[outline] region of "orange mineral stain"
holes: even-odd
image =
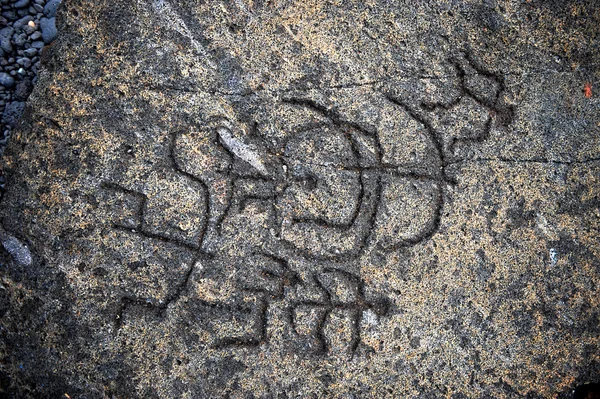
[[[592,87],[590,83],[585,83],[584,86],[584,94],[586,98],[591,98],[592,96]]]

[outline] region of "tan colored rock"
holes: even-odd
[[[57,18],[61,35],[46,52],[39,82],[3,160],[9,184],[0,206],[4,250],[0,253],[1,365],[0,392],[16,397],[127,398],[139,397],[240,398],[461,398],[570,397],[575,386],[599,380],[600,220],[600,117],[597,97],[583,93],[584,82],[599,81],[598,7],[578,2],[497,2],[283,1],[66,1]]]

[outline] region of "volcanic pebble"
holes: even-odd
[[[2,154],[11,132],[24,110],[25,102],[30,94],[37,79],[41,51],[44,46],[54,41],[57,35],[56,12],[61,0],[0,0],[1,9],[0,15],[0,155]],[[0,178],[0,190],[4,189],[4,180]]]

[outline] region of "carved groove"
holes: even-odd
[[[361,321],[367,310],[383,318],[389,315],[390,301],[384,297],[374,300],[365,297],[365,281],[353,271],[358,259],[373,248],[383,251],[393,251],[422,244],[432,238],[440,228],[445,203],[446,187],[457,183],[445,173],[448,166],[456,162],[456,144],[476,144],[488,139],[494,122],[505,124],[512,120],[513,109],[501,103],[505,85],[503,76],[487,71],[476,63],[467,52],[460,57],[447,60],[456,72],[460,93],[449,102],[422,102],[415,107],[389,92],[378,93],[388,105],[400,110],[424,127],[424,136],[431,149],[434,164],[413,166],[383,162],[386,148],[380,132],[350,120],[334,107],[328,107],[313,99],[284,93],[286,98],[270,99],[286,106],[309,110],[323,118],[326,122],[309,121],[281,143],[279,148],[271,148],[261,136],[259,122],[251,121],[251,136],[238,137],[232,121],[223,121],[215,127],[213,145],[228,158],[228,167],[213,173],[220,178],[217,183],[190,172],[178,157],[178,131],[170,135],[169,156],[173,172],[200,186],[204,192],[204,222],[198,242],[191,244],[172,236],[151,231],[145,223],[148,196],[111,182],[104,183],[102,188],[129,195],[139,204],[134,225],[115,223],[113,228],[148,239],[174,244],[193,252],[197,259],[219,257],[218,246],[236,238],[224,227],[254,203],[264,204],[269,213],[268,226],[273,234],[269,241],[248,256],[261,256],[278,265],[278,271],[269,270],[266,266],[258,272],[258,277],[276,285],[274,289],[254,283],[239,283],[239,291],[256,296],[255,306],[248,311],[247,305],[200,302],[203,307],[215,309],[221,313],[250,314],[251,332],[217,339],[214,348],[256,348],[269,343],[269,312],[273,305],[283,306],[283,318],[295,340],[309,339],[314,355],[326,355],[332,348],[326,331],[328,324],[333,322],[332,312],[340,311],[347,319],[350,330],[349,355],[353,356],[361,345]],[[318,189],[320,181],[341,176],[334,173],[347,173],[346,179],[356,179],[356,191],[350,193],[351,203],[346,214],[336,220],[306,212],[309,216],[289,216],[285,195],[295,187],[308,190]],[[414,211],[428,216],[427,220],[404,235],[396,234],[390,242],[380,242],[376,229],[387,205],[386,188],[392,182],[410,182],[420,196],[419,185],[432,193],[428,199],[408,206],[421,206]],[[299,154],[286,154],[289,143],[302,133],[310,137],[311,132],[322,127],[337,132],[349,149],[343,162],[320,162],[316,160],[303,160]],[[460,107],[466,97],[489,113],[480,130],[467,137],[446,134],[435,127],[435,115],[451,112]],[[185,292],[194,269],[193,263],[164,301],[157,305],[135,298],[123,296],[115,317],[116,331],[121,327],[123,316],[129,307],[136,306],[163,314],[165,309]],[[299,320],[295,316],[299,310],[315,311],[316,318],[307,337],[301,337]],[[473,76],[490,82],[497,88],[492,97],[482,95],[468,85]],[[302,280],[290,263],[292,259],[305,261],[314,266],[307,281]],[[327,247],[329,241],[301,243],[302,234],[311,237],[339,237],[341,249]],[[344,282],[348,295],[354,295],[352,300],[340,300],[329,285],[336,281],[332,276]],[[301,288],[321,292],[321,299],[304,299],[291,295]],[[224,193],[225,202],[220,208],[211,201],[216,192]],[[307,170],[292,172],[294,162],[299,163]],[[332,174],[323,179],[320,169]],[[219,192],[212,184],[225,184]],[[255,142],[256,146],[247,144],[246,139]],[[208,241],[217,243],[210,247]]]

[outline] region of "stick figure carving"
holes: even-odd
[[[360,273],[360,257],[372,249],[389,251],[417,245],[430,239],[440,227],[446,186],[453,183],[445,173],[457,143],[477,142],[487,137],[493,116],[501,114],[499,103],[503,86],[500,78],[475,66],[467,59],[454,62],[461,89],[456,99],[448,103],[422,103],[419,109],[406,105],[398,97],[369,88],[375,115],[372,125],[357,122],[342,107],[315,100],[307,92],[280,98],[268,97],[272,124],[247,123],[248,116],[226,118],[216,115],[204,126],[174,135],[170,151],[175,177],[197,188],[199,213],[202,225],[193,230],[192,242],[180,231],[158,231],[160,215],[155,206],[150,214],[145,193],[121,190],[141,198],[140,220],[135,226],[124,225],[120,228],[136,228],[147,236],[172,241],[198,252],[219,258],[232,246],[241,249],[239,289],[255,296],[254,307],[244,313],[250,320],[240,333],[214,339],[216,346],[260,346],[268,340],[269,307],[276,302],[284,308],[290,333],[300,340],[311,353],[327,353],[334,345],[330,325],[345,320],[348,332],[344,350],[353,354],[361,343],[362,320],[387,315],[390,305],[383,296],[367,295]],[[493,86],[488,97],[477,84],[487,82]],[[265,212],[245,212],[247,208],[259,204]],[[468,121],[471,115],[480,115],[482,120]],[[252,218],[258,213],[266,215],[261,219]],[[177,215],[185,220],[186,212]]]

